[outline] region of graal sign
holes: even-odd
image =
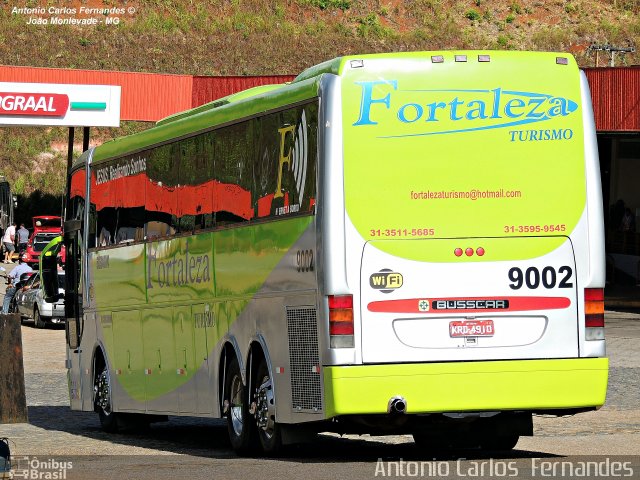
[[[49,125],[66,126],[107,126],[118,127],[120,120],[120,104],[121,86],[95,85],[48,84],[22,83],[8,83],[0,82],[0,125],[36,125],[45,126]]]

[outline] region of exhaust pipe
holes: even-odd
[[[397,396],[393,397],[389,400],[388,409],[388,413],[397,414],[406,414],[407,405],[406,401],[402,396]]]

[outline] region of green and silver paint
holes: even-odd
[[[95,304],[102,323],[104,345],[116,371],[116,378],[130,398],[138,402],[150,401],[167,394],[190,380],[202,365],[204,359],[219,349],[219,343],[250,301],[263,287],[266,280],[302,235],[312,224],[313,216],[302,216],[277,222],[211,232],[148,243],[114,248],[90,253],[90,267],[93,273]],[[181,368],[184,372],[176,375]]]
[[[313,216],[300,216],[275,222],[253,223],[237,228],[225,229],[174,238],[90,251],[87,258],[91,281],[89,309],[96,310],[100,341],[115,373],[112,378],[123,391],[114,404],[117,410],[154,410],[162,403],[161,411],[172,410],[175,393],[202,371],[213,366],[212,355],[218,352],[222,340],[253,298],[264,289],[286,293],[286,285],[264,285],[267,279],[304,232],[312,228]],[[113,159],[135,154],[149,148],[273,110],[313,100],[318,94],[318,78],[290,85],[267,86],[236,94],[190,111],[168,117],[149,130],[105,143],[94,150],[90,170],[96,171]],[[86,153],[73,165],[76,169],[84,166],[88,158]],[[167,402],[155,402],[163,397]]]

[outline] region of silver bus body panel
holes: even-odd
[[[318,173],[319,179],[317,221],[319,229],[317,234],[318,242],[317,249],[320,261],[318,263],[319,307],[321,335],[321,357],[324,365],[346,365],[356,363],[356,348],[329,349],[328,313],[325,296],[332,295],[353,294],[353,284],[348,281],[347,276],[349,259],[347,257],[347,237],[346,228],[349,223],[346,218],[344,184],[343,130],[342,119],[342,92],[341,77],[327,74],[322,77],[320,89],[321,103],[319,125],[320,131]]]
[[[604,227],[601,222],[604,217],[602,194],[602,185],[595,123],[590,90],[585,73],[580,70],[581,97],[583,117],[585,150],[587,205],[585,215],[586,229],[585,256],[588,267],[588,274],[584,284],[584,288],[604,288],[606,281],[606,263]],[[585,330],[580,328],[580,357],[606,357],[606,347],[605,340],[593,340],[585,341],[584,336]],[[581,290],[582,295],[585,290]]]

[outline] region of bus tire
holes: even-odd
[[[242,377],[237,359],[234,356],[229,363],[227,372],[225,378],[225,386],[224,390],[225,394],[224,404],[228,406],[226,414],[228,432],[231,445],[235,452],[241,455],[246,455],[255,451],[256,447],[256,425],[253,417],[249,412],[249,401],[247,390],[243,382]]]
[[[501,450],[505,451],[514,449],[519,440],[519,435],[515,434],[508,435],[493,435],[483,439],[481,445],[483,449],[492,450]]]
[[[118,423],[117,414],[112,411],[112,401],[109,372],[106,364],[95,379],[94,388],[94,400],[95,408],[98,413],[101,426],[104,432],[113,433],[118,432]]]
[[[425,449],[429,451],[438,453],[462,450],[474,450],[481,447],[481,443],[477,436],[472,434],[463,434],[456,432],[452,432],[447,435],[430,435],[424,432],[417,432],[413,434],[414,441],[418,447]]]
[[[419,448],[424,449],[430,452],[441,453],[455,448],[455,442],[450,437],[446,438],[432,435],[422,432],[416,432],[412,435],[415,443]]]
[[[256,412],[255,412],[258,435],[263,452],[268,455],[277,455],[282,449],[282,435],[281,428],[275,418],[275,406],[274,389],[272,381],[270,377],[268,367],[265,359],[263,357],[256,371],[256,385],[255,392]]]

